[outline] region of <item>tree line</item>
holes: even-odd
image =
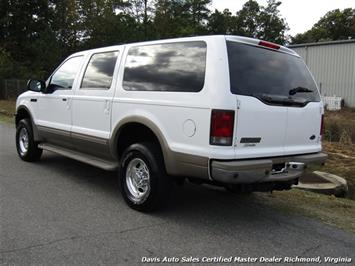
[[[63,59],[70,54],[77,51],[105,46],[139,41],[188,36],[216,34],[231,34],[258,38],[281,44],[307,42],[353,38],[355,37],[355,9],[335,10],[330,12],[319,21],[311,30],[293,37],[287,35],[289,27],[279,11],[280,2],[276,0],[267,0],[265,7],[254,0],[247,1],[241,9],[233,15],[227,8],[223,11],[210,10],[212,0],[98,0],[94,1],[84,0],[0,0],[0,78],[25,78],[34,77],[44,79],[56,66]]]

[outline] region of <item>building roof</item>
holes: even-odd
[[[286,47],[291,48],[305,47],[314,46],[331,45],[343,44],[354,43],[355,43],[355,39],[351,39],[347,40],[341,40],[333,41],[317,42],[311,43],[297,44],[289,45]]]

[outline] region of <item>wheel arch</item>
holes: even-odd
[[[17,107],[15,117],[15,122],[16,128],[18,124],[22,119],[26,119],[26,118],[30,120],[33,132],[33,136],[35,140],[36,141],[40,140],[37,127],[34,122],[33,117],[28,107],[24,105],[21,105]]]
[[[119,159],[122,152],[122,141],[124,141],[128,133],[132,133],[132,130],[137,129],[140,134],[132,135],[131,141],[137,142],[137,140],[146,141],[152,140],[158,144],[163,156],[165,167],[168,173],[168,171],[171,154],[169,146],[167,141],[165,137],[157,125],[153,122],[147,118],[140,116],[130,116],[121,120],[114,128],[109,142],[110,148],[112,154],[115,158]],[[123,143],[123,147],[127,147],[129,145],[134,143]]]

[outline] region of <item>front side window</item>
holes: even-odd
[[[114,70],[118,55],[118,50],[113,52],[106,52],[94,54],[91,58],[89,62],[82,81],[81,86],[82,89],[110,89]]]
[[[166,91],[189,92],[199,92],[204,87],[206,59],[206,43],[201,41],[195,41],[191,42],[171,43],[130,47],[126,61],[123,82],[123,86],[125,90],[142,91]]]
[[[82,62],[83,57],[82,56],[78,56],[69,59],[62,64],[51,77],[50,86],[51,90],[60,89],[72,89],[75,77],[79,70]]]

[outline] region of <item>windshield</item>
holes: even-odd
[[[269,104],[284,105],[294,105],[293,103],[304,105],[309,102],[320,101],[319,94],[315,83],[311,75],[302,59],[288,54],[263,48],[235,42],[227,41],[231,90],[233,94],[253,96]],[[279,99],[286,99],[283,102]]]

